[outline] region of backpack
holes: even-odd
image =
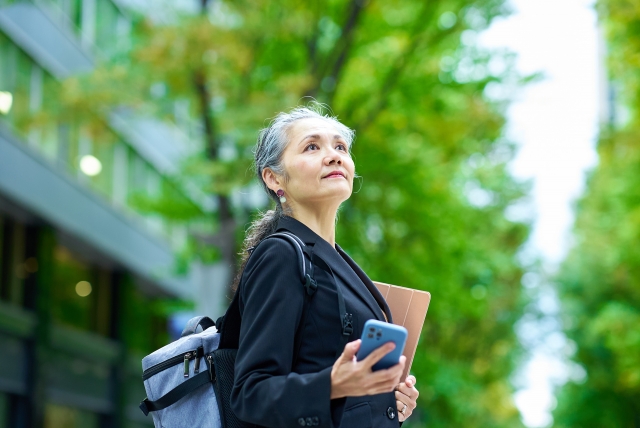
[[[234,381],[234,367],[239,345],[241,319],[239,310],[238,293],[236,293],[226,313],[215,322],[206,316],[194,317],[188,322],[179,339],[148,355],[142,361],[143,373],[142,377],[147,395],[139,407],[145,415],[152,413],[155,428],[197,427],[204,428],[240,428],[251,427],[255,425],[240,421],[230,408],[230,396]],[[301,270],[301,281],[305,289],[305,299],[301,321],[296,332],[294,361],[298,354],[309,303],[318,287],[314,278],[314,264],[333,275],[326,263],[318,257],[293,233],[279,232],[266,237],[283,239],[294,245]],[[353,331],[351,314],[347,314],[342,291],[337,287],[340,316],[343,321],[342,348]],[[195,333],[199,326],[203,332]],[[252,254],[255,247],[248,250]]]

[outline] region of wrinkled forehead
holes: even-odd
[[[339,135],[339,138],[344,140],[344,137],[336,126],[329,120],[318,118],[306,118],[295,121],[288,130],[289,144],[293,143],[296,145],[309,136],[316,135],[326,135],[332,139]]]

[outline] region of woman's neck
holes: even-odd
[[[335,249],[335,231],[337,208],[329,207],[319,210],[315,207],[312,209],[300,206],[296,206],[292,211],[291,216],[297,220],[304,224],[330,244]]]

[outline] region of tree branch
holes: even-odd
[[[197,97],[200,107],[201,118],[204,128],[204,134],[207,155],[209,159],[214,160],[218,158],[219,143],[216,134],[211,103],[212,97],[207,85],[206,74],[202,69],[197,69],[193,75],[193,81]]]
[[[419,36],[419,29],[411,38],[411,42],[402,54],[398,56],[394,65],[390,68],[385,77],[381,86],[381,90],[377,102],[366,117],[360,122],[356,128],[361,131],[371,124],[385,108],[388,101],[388,96],[400,81],[400,77],[412,58],[414,53],[425,40],[426,32]],[[435,8],[430,10],[426,5],[425,9],[417,20],[414,29],[424,27],[424,22],[435,12]],[[454,28],[440,32],[430,41],[432,45],[436,44],[445,37],[453,32]]]
[[[308,59],[310,66],[310,73],[313,77],[315,75],[319,66],[319,63],[317,55],[318,51],[318,42],[320,34],[319,25],[319,18],[320,14],[316,13],[316,18],[312,21],[316,23],[316,24],[310,38],[307,41]],[[319,11],[319,8],[316,10]]]
[[[312,61],[310,74],[315,77],[313,78],[315,86],[311,88],[306,92],[305,96],[315,96],[324,77],[332,77],[335,83],[345,62],[352,44],[353,36],[360,15],[366,4],[366,0],[352,0],[348,6],[348,10],[345,21],[341,28],[341,37],[339,42],[335,45],[333,50],[327,56],[322,68],[320,68],[320,61],[317,55],[317,45],[319,37],[319,29],[316,30],[312,39],[312,43],[308,44],[309,48],[310,58]],[[331,69],[331,73],[327,74],[329,69]],[[335,58],[334,62],[330,58]]]
[[[366,4],[366,1],[360,0],[354,0],[351,4],[351,10],[344,24],[341,32],[343,42],[332,67],[331,72],[328,76],[332,78],[334,82],[338,83],[340,75],[343,69],[353,44],[353,40],[358,21]],[[336,91],[335,86],[329,96],[329,103],[331,102]]]

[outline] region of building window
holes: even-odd
[[[117,8],[111,0],[97,0],[97,14],[100,18],[96,21],[96,33],[95,44],[99,47],[101,51],[107,54],[115,47],[118,39],[118,22],[120,14]]]
[[[73,31],[78,35],[80,34],[81,21],[82,13],[82,0],[55,0],[61,10],[67,21],[71,26]]]
[[[30,90],[32,78],[32,60],[23,52],[19,49],[17,55],[16,82],[15,91],[13,97],[12,115],[14,120],[12,124],[21,136],[26,136],[29,128],[29,124],[31,101]]]
[[[9,426],[9,398],[8,394],[0,392],[0,426]]]
[[[44,72],[43,79],[43,107],[39,119],[40,136],[38,144],[41,154],[51,162],[57,162],[60,151],[60,128],[57,120],[54,115],[57,110],[59,83],[50,75]]]
[[[3,93],[3,105],[0,114],[0,118],[12,123],[14,115],[16,84],[16,76],[18,56],[18,48],[4,34],[0,33],[0,89]]]
[[[94,332],[106,336],[110,336],[112,297],[110,271],[93,266],[89,263],[83,261],[64,246],[58,245],[54,251],[54,272],[52,280],[52,316],[54,320],[64,325],[86,331]]]
[[[103,131],[93,142],[91,155],[97,159],[100,165],[100,172],[91,178],[93,187],[110,200],[113,193],[113,178],[115,151],[117,141],[114,135],[107,131]]]
[[[127,169],[128,161],[129,151],[126,145],[121,142],[117,142],[114,148],[113,177],[113,202],[120,207],[126,206],[127,199],[128,178],[128,167]]]
[[[18,306],[22,306],[24,301],[24,281],[29,275],[37,270],[37,261],[31,259],[27,260],[25,256],[26,233],[26,229],[23,224],[11,220],[6,217],[0,217],[1,228],[0,237],[1,250],[0,259],[0,300]]]
[[[96,23],[96,0],[82,0],[80,17],[81,39],[82,42],[85,47],[91,47],[95,43]]]

